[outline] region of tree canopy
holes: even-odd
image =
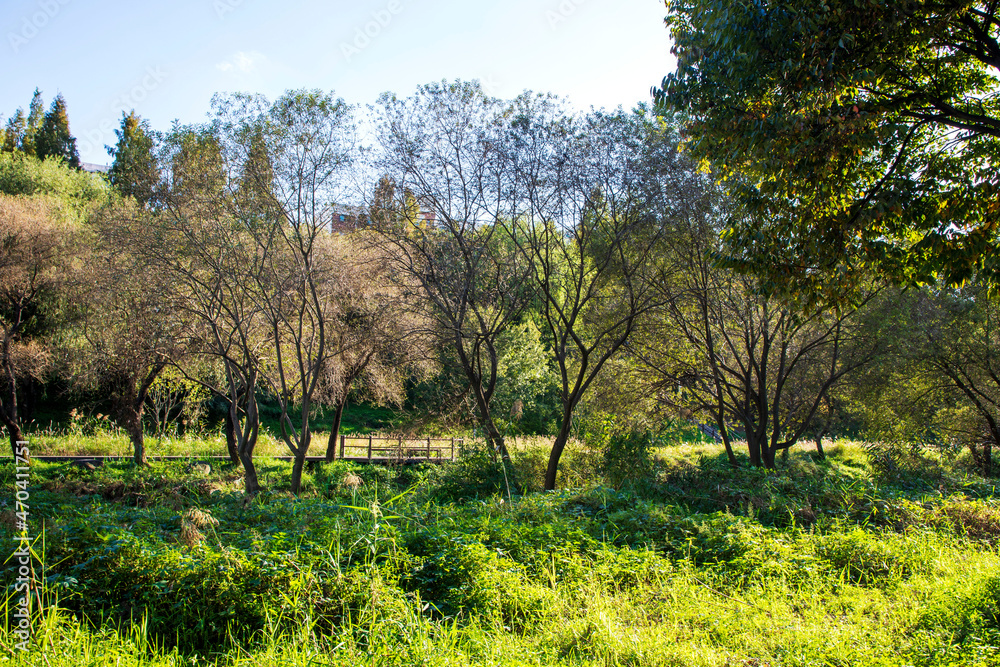
[[[876,267],[904,283],[943,281],[958,284],[976,275],[1000,279],[1000,254],[996,253],[1000,181],[994,160],[1000,145],[1000,22],[995,1],[939,0],[935,1],[833,0],[818,5],[787,0],[682,0],[670,3],[667,18],[679,67],[653,92],[662,111],[683,116],[691,153],[710,162],[752,214],[732,227],[730,264],[764,272],[771,282],[809,285],[867,267]]]
[[[41,159],[49,157],[58,157],[64,159],[71,167],[80,168],[80,160],[75,138],[71,135],[65,99],[60,93],[53,101],[49,111],[45,115],[40,129],[34,139],[35,154]]]
[[[118,141],[114,147],[107,147],[108,152],[114,161],[108,174],[109,182],[125,195],[131,195],[143,205],[153,198],[160,176],[154,153],[154,140],[147,121],[140,118],[133,109],[128,115],[123,112],[120,130],[115,131]]]

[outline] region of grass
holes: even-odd
[[[261,461],[266,493],[245,504],[238,472],[224,465],[203,476],[180,463],[159,463],[147,470],[112,463],[91,472],[62,464],[36,463],[32,470],[31,517],[41,567],[43,606],[35,611],[31,651],[15,653],[9,625],[0,629],[0,663],[38,665],[577,665],[817,666],[822,665],[950,666],[1000,665],[1000,506],[991,482],[967,474],[960,460],[928,455],[901,468],[907,473],[890,479],[869,468],[861,444],[839,443],[824,462],[805,451],[795,452],[773,472],[729,468],[719,448],[709,445],[656,449],[645,474],[609,487],[601,457],[578,443],[568,451],[561,473],[564,490],[506,498],[496,466],[474,451],[452,466],[390,468],[339,463],[307,470],[302,498],[288,495],[289,463]],[[547,451],[526,441],[515,450],[515,471],[529,489]],[[12,489],[13,470],[4,469],[0,479]],[[9,562],[2,573],[6,585],[13,583]]]

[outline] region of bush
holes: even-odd
[[[553,601],[551,591],[532,584],[518,563],[477,541],[464,541],[461,536],[424,532],[413,539],[408,546],[411,553],[420,557],[420,564],[415,567],[404,583],[410,590],[419,591],[422,600],[431,604],[443,616],[477,616],[495,619],[512,628],[522,629],[541,620],[549,611]]]
[[[107,183],[99,176],[71,168],[58,158],[49,158],[43,161],[33,157],[18,153],[0,153],[0,193],[15,196],[28,196],[45,195],[53,197],[70,206],[77,215],[82,214],[88,206],[105,201],[109,193]]]
[[[898,543],[886,539],[884,535],[868,532],[860,529],[844,533],[832,533],[819,537],[815,544],[815,555],[839,573],[848,581],[863,587],[885,587],[896,583],[911,576],[917,568],[917,564],[910,555],[897,553],[900,549]]]

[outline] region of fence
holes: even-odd
[[[460,448],[464,442],[460,439],[453,438],[418,438],[359,436],[340,435],[339,459],[364,460],[370,463],[374,461],[418,461],[422,460],[440,462],[447,460],[455,461],[457,443]]]

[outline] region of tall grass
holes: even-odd
[[[149,471],[111,463],[95,471],[38,463],[32,471],[32,530],[46,532],[44,595],[51,603],[36,611],[30,652],[17,653],[8,626],[0,630],[0,662],[28,665],[639,665],[754,666],[859,665],[930,666],[1000,665],[1000,506],[989,483],[934,459],[912,479],[880,479],[865,463],[863,448],[844,442],[824,462],[797,451],[774,472],[730,468],[719,448],[709,445],[655,451],[642,477],[612,485],[600,477],[606,462],[580,443],[569,451],[562,472],[575,488],[507,498],[489,458],[471,456],[453,466],[388,468],[339,462],[307,471],[304,497],[295,499],[282,490],[289,463],[264,464],[272,489],[247,505],[227,471],[193,475],[181,464],[157,464]],[[546,450],[524,447],[517,452],[516,468],[527,480]],[[0,480],[9,485],[14,473],[0,469]]]

